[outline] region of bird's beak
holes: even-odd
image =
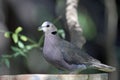
[[[42,31],[43,29],[42,30],[43,27],[41,25],[39,28],[38,26],[38,31]]]

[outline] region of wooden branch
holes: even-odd
[[[114,44],[115,45],[117,31],[118,19],[118,17],[116,5],[116,1],[114,0],[105,0],[105,13],[107,14],[105,20],[106,18],[106,24],[107,22],[106,28],[107,26],[106,37],[106,49],[107,55],[106,55],[108,60],[108,64],[112,65],[117,68],[118,68],[118,66],[117,57],[115,53],[116,53],[115,48]],[[109,80],[118,80],[118,75],[119,77],[118,72],[119,71],[114,71],[116,72],[111,73],[110,78]],[[112,56],[112,60],[111,58]]]
[[[108,80],[108,74],[107,73],[104,73],[100,74],[91,74],[87,75],[87,74],[82,75],[84,74],[80,75],[66,75],[68,74],[61,75],[57,75],[59,74],[55,75],[43,74],[35,74],[21,75],[6,75],[0,76],[0,80]]]
[[[66,5],[66,21],[68,26],[70,37],[71,43],[75,44],[76,45],[81,48],[85,42],[85,39],[82,34],[82,29],[79,23],[78,18],[77,10],[78,2],[80,0],[67,0]]]

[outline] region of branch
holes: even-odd
[[[78,4],[78,0],[67,0],[66,5],[66,20],[69,31],[71,44],[72,43],[76,45],[81,48],[82,48],[83,44],[84,46],[85,40],[85,39],[82,34],[82,29],[79,23],[78,18],[77,10]]]
[[[65,75],[58,75],[60,74],[56,75],[42,74],[43,75],[39,74],[32,74],[18,75],[6,75],[0,76],[0,80],[108,80],[108,74],[107,73],[103,73],[101,74],[90,74],[78,75],[68,74],[70,75],[63,74]]]
[[[106,45],[107,55],[108,63],[111,65],[116,66],[114,67],[118,68],[117,57],[116,59],[115,50],[115,46],[114,48],[115,44],[116,34],[117,30],[117,26],[118,18],[116,6],[115,0],[105,0],[105,4],[106,12],[107,16],[106,14],[106,21],[107,25],[105,26],[107,26],[107,30],[106,35],[107,33],[106,38]],[[117,80],[118,80],[118,75],[117,71],[113,73],[110,75],[110,80],[114,80],[112,79]]]

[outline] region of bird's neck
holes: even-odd
[[[52,35],[54,34],[45,34],[45,40],[44,45],[49,45],[47,44],[51,45],[55,45],[60,43],[59,42],[61,39],[58,34]]]

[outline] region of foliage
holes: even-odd
[[[78,15],[78,19],[80,23],[83,30],[83,33],[85,37],[87,40],[91,40],[95,38],[97,34],[97,30],[96,29],[95,24],[92,19],[87,13],[83,13],[79,11]]]
[[[23,28],[19,26],[19,27],[16,28],[14,32],[4,32],[4,36],[7,38],[11,38],[14,44],[12,45],[11,46],[12,54],[3,54],[0,58],[0,63],[5,63],[7,67],[10,67],[10,61],[11,57],[12,59],[17,57],[22,56],[25,58],[27,57],[28,50],[29,51],[33,49],[33,48],[37,48],[41,46],[43,42],[43,37],[42,35],[38,42],[36,42],[28,37],[24,35],[23,35],[19,32],[22,32]],[[62,38],[65,38],[65,35],[63,30],[61,28],[59,31],[58,29],[58,34],[60,34]]]
[[[64,39],[65,39],[65,33],[63,29],[59,29],[58,32],[59,35]]]
[[[19,26],[19,27],[16,28],[14,32],[5,32],[4,35],[6,38],[11,38],[14,44],[11,46],[11,49],[13,53],[11,54],[6,54],[2,55],[0,59],[0,63],[5,63],[7,67],[10,67],[10,60],[11,58],[15,58],[19,56],[22,56],[26,58],[27,56],[27,54],[26,53],[34,48],[40,47],[42,40],[43,42],[43,37],[41,37],[38,43],[36,42],[24,35],[20,34],[21,31],[22,33],[23,28]]]

